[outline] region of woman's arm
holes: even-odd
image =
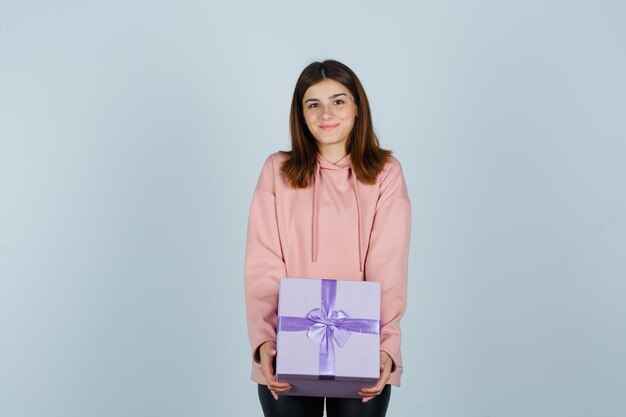
[[[248,333],[251,344],[253,359],[260,364],[259,348],[265,341],[276,341],[276,327],[279,280],[286,275],[276,215],[274,187],[274,162],[271,155],[266,160],[258,180],[251,204],[247,229],[247,234],[244,269],[245,281],[245,292]]]
[[[280,278],[286,276],[286,271],[279,234],[276,214],[274,178],[275,172],[273,159],[271,155],[266,160],[258,180],[252,200],[249,216],[244,267],[246,308],[248,331],[254,361],[259,363],[268,388],[276,400],[279,393],[288,391],[292,388],[289,383],[275,381],[274,364],[276,353],[276,334],[278,291]]]
[[[379,281],[381,285],[381,351],[386,352],[392,360],[391,372],[402,373],[402,362],[400,346],[401,338],[400,321],[406,309],[408,258],[411,228],[411,206],[401,166],[397,159],[391,158],[389,170],[381,181],[380,193],[370,237],[370,241],[366,261],[365,273],[367,281]]]

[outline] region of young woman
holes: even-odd
[[[295,277],[379,281],[381,286],[380,378],[377,385],[360,389],[361,399],[326,398],[327,417],[384,416],[390,399],[390,383],[399,387],[402,370],[400,320],[406,308],[407,271],[411,222],[411,207],[400,163],[386,150],[381,148],[373,128],[368,100],[360,81],[352,70],[340,62],[327,60],[308,65],[302,72],[296,84],[290,112],[291,152],[275,152],[266,159],[253,195],[249,217],[245,258],[245,283],[248,330],[253,356],[252,379],[257,382],[261,406],[266,417],[323,416],[324,398],[280,395],[291,388],[288,383],[274,381],[274,369],[279,279],[286,276]]]

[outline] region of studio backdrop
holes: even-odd
[[[413,211],[407,315],[402,319],[404,368],[402,387],[392,389],[389,417],[621,417],[625,414],[626,342],[626,105],[625,2],[604,0],[556,1],[268,1],[40,1],[18,2],[0,1],[0,415],[10,417],[139,417],[261,416],[255,385],[250,379],[250,353],[245,320],[243,265],[248,210],[260,169],[268,154],[289,148],[288,112],[298,73],[312,61],[332,58],[344,62],[359,75],[370,100],[375,128],[382,146],[392,150],[403,166]]]

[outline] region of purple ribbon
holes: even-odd
[[[280,316],[278,320],[278,331],[307,331],[308,338],[320,346],[319,361],[319,379],[335,379],[335,359],[333,338],[339,347],[343,347],[348,340],[352,332],[375,334],[380,334],[380,321],[372,319],[362,319],[350,318],[348,314],[342,310],[335,310],[336,291],[337,281],[323,279],[321,283],[321,308],[316,308],[312,310],[304,317]]]

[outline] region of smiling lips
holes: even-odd
[[[340,124],[334,124],[330,125],[321,125],[320,128],[326,131],[328,131],[332,130],[338,126]]]

